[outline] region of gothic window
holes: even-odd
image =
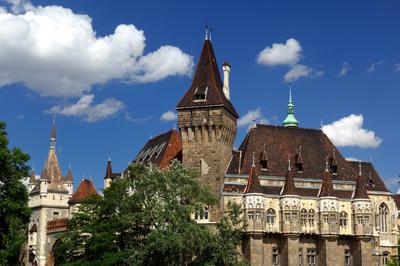
[[[261,208],[261,204],[259,203],[257,203],[256,206],[256,208],[260,209]]]
[[[388,217],[389,219],[388,213],[388,209],[386,205],[387,204],[382,203],[379,207],[379,223],[381,232],[388,232]]]
[[[364,219],[363,223],[366,225],[368,225],[370,222],[370,216],[366,214],[364,215]]]
[[[330,216],[330,224],[336,224],[337,222],[337,220],[336,213],[331,213]]]
[[[255,213],[255,219],[257,220],[261,220],[261,211],[259,210],[258,209]]]
[[[315,216],[315,211],[312,209],[310,209],[308,214],[308,218],[309,224],[310,226],[314,226]]]
[[[323,223],[329,223],[329,215],[328,214],[324,214],[323,213],[322,218]]]
[[[252,211],[248,211],[248,219],[250,220],[254,220],[254,212]]]
[[[275,210],[274,210],[270,208],[270,209],[267,210],[267,215],[266,213],[267,217],[266,217],[267,219],[267,224],[274,224],[275,220],[276,213]]]
[[[252,203],[249,203],[248,206],[249,209],[253,208],[253,207]]]
[[[205,207],[202,212],[196,212],[195,215],[195,220],[198,221],[208,221],[209,219],[209,208],[207,207]]]
[[[291,214],[291,218],[292,222],[297,222],[298,220],[298,211],[296,210],[292,210]]]
[[[302,209],[301,212],[301,224],[302,226],[306,226],[307,222],[307,211],[306,209]]]
[[[346,266],[350,266],[351,264],[351,255],[350,250],[346,249],[344,252],[344,265]]]
[[[303,249],[301,248],[299,248],[299,254],[298,252],[299,260],[299,265],[302,266],[303,264]]]
[[[343,210],[340,214],[339,221],[341,227],[346,227],[347,225],[347,220],[348,214],[345,212]]]
[[[272,264],[275,265],[279,265],[279,255],[278,248],[274,247],[272,250]]]
[[[204,212],[204,217],[207,221],[209,218],[209,212],[208,207],[205,207]]]
[[[362,214],[358,214],[357,217],[357,224],[361,224],[359,225],[363,224],[363,218]]]
[[[285,222],[290,222],[290,211],[285,211]]]
[[[387,266],[389,261],[389,255],[388,253],[384,253],[382,256],[382,266]]]
[[[312,248],[313,249],[307,249],[307,265],[311,266],[315,266],[316,264],[316,249]]]

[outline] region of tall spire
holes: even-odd
[[[358,177],[356,182],[356,186],[354,194],[353,199],[369,199],[368,194],[366,188],[367,187],[366,180],[362,173],[362,164],[363,163],[359,162],[359,170]]]
[[[294,112],[294,106],[292,98],[292,92],[291,85],[290,83],[289,95],[288,110],[286,119],[283,122],[283,126],[288,127],[298,127],[299,123],[295,117]]]
[[[50,139],[50,148],[54,149],[55,148],[56,138],[56,130],[55,117],[55,113],[53,116],[53,123],[51,128]]]
[[[328,157],[326,157],[325,166],[325,171],[321,188],[319,193],[319,197],[333,197],[335,196],[335,192],[333,186],[331,178],[332,178],[332,175],[329,169]]]
[[[248,180],[244,193],[262,193],[261,185],[256,172],[255,161],[255,154],[253,151],[252,167],[251,167],[249,175]]]

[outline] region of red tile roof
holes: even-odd
[[[80,183],[77,189],[68,202],[69,204],[74,203],[78,203],[85,199],[86,198],[91,195],[98,195],[98,194],[91,180],[85,179],[83,179]]]
[[[67,225],[68,219],[66,218],[60,218],[62,219],[58,219],[52,220],[47,222],[47,232],[53,232],[64,231],[67,229]]]
[[[173,159],[177,159],[181,161],[182,147],[181,138],[179,132],[175,130],[171,130],[155,137],[150,139],[144,146],[136,156],[133,162],[142,163],[149,165],[151,164],[159,166],[160,168],[164,168],[168,166]]]
[[[216,106],[223,106],[235,116],[238,117],[237,113],[231,102],[225,96],[223,92],[223,86],[220,75],[218,66],[211,41],[209,40],[205,40],[192,83],[188,90],[178,103],[176,109],[183,109],[199,107]],[[195,101],[195,94],[200,92],[207,95],[205,100]]]

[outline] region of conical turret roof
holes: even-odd
[[[248,180],[244,193],[262,193],[262,189],[258,177],[255,165],[254,158],[254,154],[253,156],[253,160],[249,175]]]
[[[358,177],[356,181],[356,186],[354,194],[353,199],[369,199],[369,197],[367,191],[367,179],[363,176],[362,171],[362,166],[360,161],[359,166],[359,173]]]
[[[289,158],[288,163],[288,169],[286,177],[286,179],[281,195],[298,195],[296,189],[294,179],[295,173],[291,166],[291,162]]]
[[[332,174],[329,170],[328,165],[328,159],[326,159],[326,166],[322,184],[319,194],[319,197],[334,197],[335,195],[335,193],[332,182]]]

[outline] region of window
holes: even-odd
[[[207,221],[209,217],[209,212],[208,207],[205,207],[204,216],[204,217]]]
[[[348,216],[346,212],[342,211],[340,214],[339,223],[341,227],[346,227],[347,225],[347,216]]]
[[[301,212],[301,224],[302,226],[306,226],[307,224],[307,211],[306,209],[302,209]]]
[[[279,263],[279,253],[277,248],[275,246],[272,250],[272,264],[274,265],[278,265]]]
[[[351,264],[351,257],[350,250],[346,249],[344,252],[344,265],[346,266],[350,266]]]
[[[357,217],[357,224],[363,224],[363,218],[362,214],[358,214]]]
[[[382,203],[379,207],[379,223],[381,232],[388,232],[388,209],[386,205],[387,204]]]
[[[259,210],[258,209],[255,213],[255,219],[257,220],[261,220],[261,211]]]
[[[333,175],[337,175],[337,165],[332,165],[331,167],[332,173]]]
[[[323,219],[323,223],[329,223],[329,215],[327,214],[323,214],[322,221]]]
[[[363,221],[366,226],[367,224],[368,226],[370,219],[369,215],[364,215],[364,221]]]
[[[330,223],[332,224],[336,224],[337,222],[337,220],[336,213],[331,213],[330,216]]]
[[[209,211],[208,207],[205,207],[203,211],[204,212],[196,212],[195,215],[195,220],[200,221],[208,221],[209,217]]]
[[[290,211],[285,211],[284,216],[285,214],[285,222],[290,222]]]
[[[275,220],[275,216],[276,214],[275,210],[274,210],[270,208],[270,209],[267,210],[266,216],[267,224],[274,224]]]
[[[299,162],[297,163],[295,163],[295,167],[296,167],[298,173],[303,173],[303,163]]]
[[[206,100],[206,96],[208,91],[208,87],[206,87],[204,91],[204,89],[200,89],[196,88],[194,95],[194,101],[204,101]]]
[[[298,212],[299,211],[295,210],[291,212],[291,221],[293,222],[297,222],[298,220]]]
[[[388,253],[384,253],[382,256],[382,264],[383,266],[387,266],[388,264],[389,259],[389,255]]]
[[[301,248],[299,248],[299,254],[298,252],[299,258],[299,265],[303,265],[303,249]]]
[[[248,211],[248,219],[250,220],[254,220],[254,212],[252,211]]]
[[[314,226],[315,215],[315,211],[312,209],[310,209],[308,213],[308,218],[309,224],[310,226]]]
[[[260,161],[261,169],[267,169],[268,168],[267,161],[268,160],[265,160],[261,159]]]
[[[307,265],[311,266],[315,266],[316,264],[316,249],[307,249]]]

